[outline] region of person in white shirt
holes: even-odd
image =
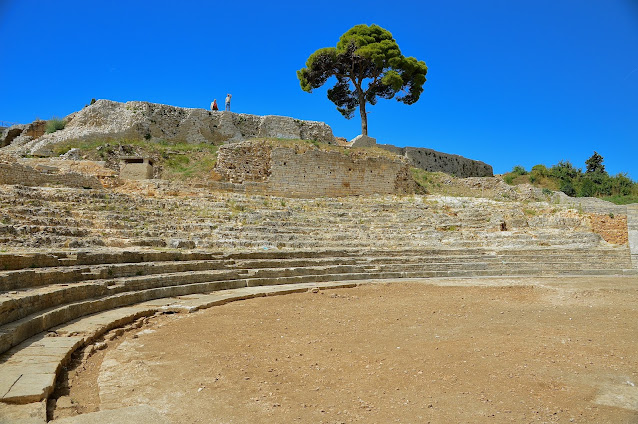
[[[231,94],[227,94],[227,96],[225,100],[225,109],[226,111],[230,111],[230,104],[232,95]]]

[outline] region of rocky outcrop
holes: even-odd
[[[7,128],[4,128],[0,134],[0,147],[4,147],[12,144],[17,145],[21,145],[41,136],[45,133],[45,129],[47,121],[37,120],[29,124],[17,124]]]
[[[174,142],[220,144],[239,141],[257,137],[266,137],[292,139],[310,139],[333,144],[334,138],[331,128],[324,123],[312,121],[303,121],[283,116],[260,116],[218,111],[209,111],[204,109],[184,108],[166,105],[134,101],[123,103],[106,100],[100,100],[67,117],[67,123],[64,129],[51,134],[47,134],[19,146],[9,146],[8,150],[15,153],[47,156],[51,154],[51,145],[70,140],[95,139],[121,140],[132,139],[163,140]]]

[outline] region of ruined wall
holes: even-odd
[[[22,144],[28,142],[45,134],[45,132],[47,121],[37,120],[29,124],[17,124],[7,128],[2,129],[0,132],[0,148],[7,146],[13,143]]]
[[[392,160],[384,157],[352,156],[336,151],[326,151],[314,148],[306,150],[284,147],[273,147],[269,149],[259,142],[245,142],[233,145],[225,145],[220,148],[216,170],[223,180],[231,183],[227,188],[245,192],[294,197],[330,197],[377,194],[400,194],[413,192],[418,189],[409,174],[409,166],[401,160]]]
[[[180,107],[136,101],[122,103],[106,100],[99,101],[65,118],[67,123],[64,129],[51,134],[47,134],[19,146],[10,146],[6,148],[13,153],[46,156],[50,155],[53,144],[69,140],[95,139],[124,140],[128,139],[165,140],[175,142],[220,144],[239,141],[257,137],[264,137],[294,139],[310,139],[326,143],[335,143],[331,128],[323,122],[306,121],[280,116],[260,116],[220,111]],[[0,139],[0,144],[8,144]]]
[[[74,172],[61,172],[54,168],[48,169],[48,172],[39,170],[32,167],[21,164],[14,160],[4,158],[0,158],[0,184],[18,184],[26,186],[35,186],[58,185],[77,188],[102,188],[102,185],[97,177]]]
[[[469,159],[457,155],[444,153],[425,148],[403,147],[403,148],[385,144],[377,144],[376,146],[384,149],[406,158],[413,166],[429,172],[443,172],[463,178],[472,177],[489,177],[493,176],[493,167],[483,162]]]

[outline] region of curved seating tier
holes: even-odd
[[[631,260],[628,250],[620,248],[580,249],[545,248],[521,250],[474,249],[383,250],[264,251],[235,253],[208,252],[73,252],[18,254],[0,254],[0,263],[8,270],[0,272],[0,353],[41,332],[84,315],[154,299],[245,287],[314,282],[345,281],[365,279],[519,275],[607,274],[629,272]]]
[[[0,199],[4,214],[0,226],[0,358],[0,419],[3,403],[30,403],[42,401],[51,393],[57,372],[72,352],[104,332],[125,322],[161,311],[187,311],[249,297],[292,292],[317,287],[325,288],[351,286],[363,280],[447,277],[599,275],[637,274],[628,246],[610,246],[585,226],[581,217],[552,205],[493,202],[482,199],[459,199],[441,202],[424,198],[323,199],[301,200],[219,194],[195,198],[139,198],[97,190],[3,186]],[[550,209],[545,215],[535,212]]]

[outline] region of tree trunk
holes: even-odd
[[[360,100],[359,105],[361,118],[362,134],[363,135],[367,136],[368,134],[367,115],[365,106],[365,101],[362,95],[360,95]]]

